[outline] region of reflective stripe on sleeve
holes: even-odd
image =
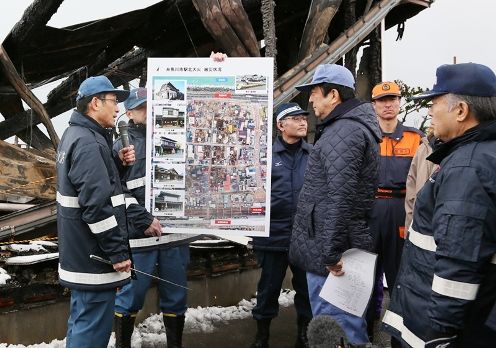
[[[434,236],[430,236],[422,234],[414,230],[413,230],[412,226],[410,226],[409,231],[408,238],[412,244],[413,244],[419,248],[433,252],[436,252],[437,248],[437,246],[433,237]],[[494,254],[490,261],[492,264],[496,264],[496,254]]]
[[[88,224],[89,227],[91,231],[95,234],[101,233],[111,229],[118,226],[117,223],[115,216],[114,217],[113,215],[108,218],[98,222],[92,224]]]
[[[60,205],[64,207],[71,208],[80,208],[78,201],[78,197],[70,196],[65,196],[57,192],[56,197],[57,203],[58,201]],[[113,207],[117,207],[117,206],[125,204],[124,195],[122,194],[118,194],[120,195],[112,196],[111,199]]]
[[[57,191],[56,195],[56,199],[59,204],[64,207],[69,208],[80,208],[78,201],[78,197],[69,196],[65,196],[61,194]]]
[[[394,328],[400,332],[403,340],[407,343],[413,348],[425,348],[425,342],[418,337],[405,326],[403,322],[403,318],[399,315],[393,312],[386,310],[385,314],[383,318],[383,323],[388,325]]]
[[[111,199],[113,207],[116,207],[125,204],[125,201],[124,194],[118,194],[120,195],[112,196]]]
[[[129,272],[114,272],[97,274],[91,273],[85,273],[75,272],[63,270],[59,264],[58,272],[61,279],[68,282],[79,284],[96,285],[105,284],[109,284],[121,281],[126,279],[130,277],[131,273]]]
[[[432,286],[432,290],[439,294],[449,297],[466,300],[475,300],[478,291],[479,284],[466,283],[462,282],[445,279],[438,276],[435,273],[434,276]]]
[[[140,187],[145,186],[145,177],[141,177],[143,178],[139,178],[132,180],[126,182],[126,185],[129,190],[132,190]]]
[[[437,246],[433,237],[434,236],[430,236],[422,234],[416,231],[411,227],[410,226],[409,233],[409,237],[408,237],[412,244],[413,244],[419,248],[433,252],[435,252],[437,247]]]
[[[137,200],[135,199],[137,198],[132,197],[130,198],[125,198],[126,208],[128,208],[131,204],[135,204],[137,205],[139,204]]]

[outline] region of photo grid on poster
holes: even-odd
[[[269,236],[272,104],[272,60],[267,58],[230,58],[221,63],[204,58],[188,59],[154,58],[148,61],[148,104],[148,134],[153,134],[147,141],[147,150],[150,155],[147,159],[147,208],[161,221],[166,233],[214,234],[240,236]]]

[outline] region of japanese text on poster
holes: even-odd
[[[215,62],[209,58],[149,58],[148,63],[148,97],[147,134],[152,134],[147,140],[147,158],[146,197],[147,209],[159,219],[166,233],[210,234],[240,236],[267,236],[269,232],[272,116],[273,63],[271,58],[228,58],[223,62]]]

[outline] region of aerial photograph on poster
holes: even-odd
[[[153,135],[148,141],[150,157],[146,167],[149,174],[147,178],[148,205],[168,233],[185,233],[242,236],[267,236],[269,231],[272,95],[273,68],[271,60],[264,58],[232,58],[220,63],[204,58],[178,60],[170,58],[150,58],[148,69],[149,85],[153,86],[148,96],[152,106],[149,110],[148,125]]]

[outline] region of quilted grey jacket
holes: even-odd
[[[378,183],[379,145],[381,133],[372,104],[352,99],[338,105],[317,128],[315,144],[309,158],[303,186],[300,195],[292,232],[290,248],[290,260],[305,271],[325,276],[327,272],[324,266],[337,264],[345,250],[352,248],[372,250],[372,241],[367,222]]]

